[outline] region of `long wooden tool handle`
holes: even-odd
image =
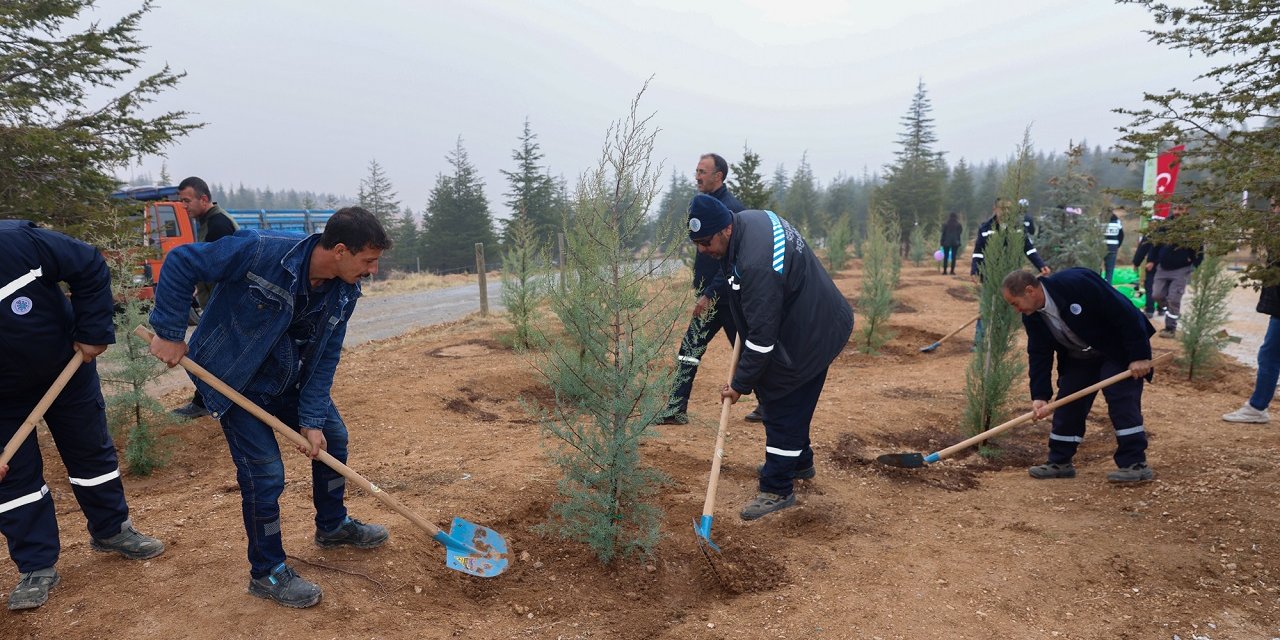
[[[712,516],[714,509],[723,454],[726,431],[732,403],[728,398],[723,398],[722,402],[719,426],[716,439],[709,484],[702,514],[704,516]],[[731,385],[736,372],[736,368],[742,349],[744,338],[740,331],[736,338],[727,383]]]
[[[6,445],[0,456],[0,466],[6,465],[12,458],[18,449],[33,430],[37,424],[83,362],[83,354],[77,349],[54,382]]]
[[[213,374],[184,355],[180,362],[181,366],[266,424],[294,445],[310,448],[310,442],[303,436],[238,392],[227,385]],[[323,450],[315,458],[372,494],[394,510],[434,537],[441,531],[437,526],[416,514],[368,480]],[[134,333],[149,344],[154,336],[146,327],[139,325]]]
[[[931,462],[948,457],[957,452],[986,440],[1005,431],[1034,419],[1034,412],[1029,412],[961,442],[939,451],[928,457],[927,461]],[[1064,405],[1131,377],[1130,373],[1126,370],[1076,392],[1047,404],[1045,409],[1052,411]],[[1171,351],[1151,359],[1152,366],[1173,355]]]
[[[934,344],[939,344],[954,336],[972,324],[980,318],[980,313],[971,318],[959,327],[944,336],[935,342]]]

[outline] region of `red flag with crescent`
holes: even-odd
[[[1153,219],[1167,219],[1170,211],[1170,199],[1175,190],[1180,164],[1181,155],[1186,145],[1178,145],[1158,155],[1157,160],[1157,174],[1155,186],[1155,204],[1153,210]]]

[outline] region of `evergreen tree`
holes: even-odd
[[[359,205],[367,210],[376,217],[386,230],[392,229],[400,210],[400,203],[397,199],[397,193],[383,169],[376,159],[371,159],[369,165],[369,175],[360,181],[358,195]],[[269,189],[265,195],[270,195]],[[262,208],[269,208],[264,204]]]
[[[1097,270],[1101,268],[1106,248],[1102,225],[1099,218],[1104,208],[1093,177],[1081,171],[1081,161],[1084,151],[1083,145],[1069,145],[1063,172],[1049,179],[1048,206],[1042,210],[1037,231],[1037,243],[1052,249],[1043,259],[1055,271],[1077,266]],[[1109,220],[1110,211],[1106,209],[1105,214]]]
[[[888,330],[890,317],[893,307],[893,292],[897,287],[901,265],[899,228],[892,216],[873,204],[864,245],[863,273],[857,310],[863,316],[862,321],[856,323],[858,349],[865,353],[876,354],[879,348],[891,339],[892,335]]]
[[[392,241],[392,250],[384,254],[384,261],[387,266],[387,270],[418,271],[420,236],[417,219],[411,208],[404,207],[403,212],[396,221],[394,225],[387,229],[389,235]]]
[[[173,184],[172,180],[168,172],[166,161],[162,163],[159,176],[159,184],[163,186],[168,186]]]
[[[907,113],[901,120],[904,130],[899,135],[895,162],[887,166],[884,190],[887,207],[895,213],[901,237],[903,256],[908,254],[911,229],[918,223],[923,226],[923,232],[930,233],[937,228],[941,220],[946,170],[940,154],[932,149],[937,140],[930,112],[932,108],[921,79]]]
[[[728,182],[733,193],[748,209],[768,209],[772,192],[765,184],[759,170],[761,161],[759,155],[755,153],[748,147],[744,145],[744,149],[742,161],[736,164],[731,163],[731,178]]]
[[[686,250],[681,252],[690,257],[695,255],[688,251],[684,233],[677,233],[686,229],[689,202],[698,194],[695,182],[687,176],[678,171],[673,170],[667,187],[658,208],[657,227],[660,237],[672,238],[674,244],[663,248],[667,252]]]
[[[785,191],[785,200],[783,206],[786,218],[808,239],[816,236],[816,232],[826,227],[818,214],[821,195],[817,189],[812,171],[807,161],[807,151],[802,158]]]
[[[1190,279],[1190,295],[1179,329],[1178,338],[1183,348],[1182,363],[1188,368],[1188,379],[1193,379],[1211,370],[1220,358],[1221,351],[1230,337],[1223,329],[1230,318],[1229,298],[1234,288],[1234,277],[1225,271],[1222,257],[1212,254],[1205,257],[1201,264],[1193,270]]]
[[[826,234],[828,245],[827,249],[829,267],[832,274],[846,268],[848,261],[848,246],[851,241],[851,223],[847,213],[833,220]]]
[[[972,170],[964,158],[961,158],[953,170],[948,183],[945,210],[959,212],[959,219],[965,226],[965,233],[973,234],[982,220],[980,217],[985,209],[981,201],[976,198],[975,182]]]
[[[131,474],[145,476],[165,465],[171,453],[168,440],[160,435],[164,428],[174,425],[177,421],[146,389],[147,385],[166,373],[167,367],[150,354],[148,344],[132,333],[133,328],[146,323],[151,306],[140,298],[139,291],[141,284],[134,281],[136,261],[132,258],[135,254],[129,245],[108,240],[98,244],[104,247],[112,278],[112,292],[115,299],[121,301],[115,316],[116,344],[101,357],[112,366],[100,368],[108,423],[119,442],[123,442],[123,457]]]
[[[1116,109],[1133,119],[1122,131],[1121,151],[1135,164],[1172,144],[1185,143],[1187,147],[1181,158],[1177,199],[1197,202],[1188,214],[1161,227],[1168,229],[1170,239],[1184,246],[1232,244],[1243,238],[1270,255],[1280,255],[1280,235],[1266,232],[1268,214],[1266,201],[1256,199],[1241,207],[1241,193],[1280,190],[1280,39],[1280,5],[1273,1],[1218,0],[1186,6],[1143,0],[1121,0],[1128,4],[1138,4],[1150,11],[1159,28],[1147,32],[1156,44],[1210,57],[1216,65],[1197,79],[1197,87],[1146,95],[1147,107],[1135,110]],[[1242,277],[1266,284],[1280,284],[1280,266],[1257,262],[1246,265]]]
[[[783,164],[779,164],[775,170],[769,184],[770,198],[768,208],[776,213],[785,212],[784,205],[788,194],[789,186],[789,178],[787,173]],[[795,222],[788,213],[787,217],[795,226]]]
[[[646,213],[657,193],[661,170],[650,163],[656,132],[650,129],[650,118],[638,115],[640,91],[626,119],[611,125],[599,165],[580,177],[575,195],[575,222],[567,229],[569,276],[563,289],[551,292],[551,306],[563,324],[563,331],[539,331],[536,336],[545,351],[537,366],[555,390],[558,405],[541,421],[545,430],[561,444],[553,456],[563,474],[548,530],[566,538],[586,543],[603,563],[636,554],[649,555],[660,539],[661,510],[651,501],[663,476],[658,470],[642,465],[640,441],[655,434],[651,428],[665,414],[675,372],[673,367],[655,368],[653,363],[674,362],[677,322],[685,312],[685,286],[657,275],[665,271],[655,242],[637,257],[630,248],[644,227]]]
[[[527,117],[517,147],[512,153],[512,158],[516,163],[515,171],[499,170],[508,180],[509,189],[504,195],[509,199],[505,202],[513,216],[504,222],[502,235],[504,243],[511,240],[511,222],[520,217],[527,217],[533,226],[534,233],[541,243],[547,243],[560,230],[561,214],[556,207],[556,186],[553,179],[540,163],[544,156],[541,152]]]
[[[975,343],[975,349],[966,372],[966,405],[963,421],[967,433],[975,434],[989,429],[997,424],[1015,379],[1022,375],[1025,368],[1022,354],[1013,347],[1014,337],[1020,326],[1019,314],[1003,299],[1002,280],[1009,273],[1025,266],[1024,225],[1007,222],[988,238],[984,253],[984,260],[979,272],[979,313],[984,325],[983,335]],[[1006,172],[1000,195],[1011,202],[1016,202],[1027,193],[1029,186],[1026,182],[1033,173],[1031,165],[1034,161],[1029,125]]]
[[[929,250],[933,243],[926,244],[923,227],[918,224],[912,227],[908,243],[909,248],[909,252],[908,256],[914,266],[918,267],[922,266],[925,258],[931,253]]]
[[[546,265],[546,254],[534,224],[529,216],[518,214],[509,226],[510,239],[504,243],[501,298],[514,328],[512,343],[515,348],[523,350],[533,347],[533,328],[538,318],[537,310],[546,289],[546,280],[541,273]]]
[[[150,107],[157,97],[174,88],[185,74],[171,72],[168,65],[121,90],[121,85],[143,68],[146,47],[140,33],[142,17],[151,9],[150,1],[105,27],[80,15],[95,4],[90,0],[45,0],[38,2],[0,2],[0,219],[20,217],[44,223],[76,236],[130,235],[125,217],[132,206],[108,196],[118,186],[114,172],[145,156],[158,154],[203,124],[193,123],[187,111],[156,112]]]
[[[453,169],[453,174],[440,174],[429,196],[424,227],[424,266],[439,272],[474,270],[475,243],[484,243],[486,250],[497,251],[492,220],[484,190],[484,184],[476,169],[471,163],[460,136],[454,149],[446,158]]]

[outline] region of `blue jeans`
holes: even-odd
[[[1255,389],[1249,401],[1250,406],[1259,410],[1264,410],[1268,407],[1276,392],[1277,382],[1280,377],[1280,317],[1271,316],[1266,334],[1257,354],[1258,368]]]
[[[238,406],[234,406],[222,416],[221,424],[235,465],[242,498],[242,512],[248,543],[247,552],[253,578],[261,578],[286,559],[282,544],[279,501],[284,485],[284,468],[275,434],[271,428]],[[347,514],[344,502],[345,478],[321,462],[312,461],[312,496],[316,510],[315,525],[320,531],[331,531],[343,523]],[[346,464],[348,438],[346,427],[336,409],[331,404],[328,418],[323,429],[328,454]],[[252,400],[286,424],[297,424],[298,400],[296,396],[249,396]]]
[[[1104,260],[1105,274],[1105,279],[1109,285],[1112,283],[1116,263],[1117,253],[1112,251],[1108,251],[1105,256]]]

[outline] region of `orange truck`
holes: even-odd
[[[152,249],[145,252],[141,276],[143,287],[139,297],[152,299],[154,286],[159,279],[165,257],[175,247],[196,241],[197,222],[189,216],[183,203],[178,201],[177,186],[143,186],[123,189],[112,194],[112,198],[138,201],[142,206],[142,245]],[[255,209],[232,209],[227,212],[241,229],[266,229],[297,232],[309,234],[323,231],[324,225],[335,211],[331,209],[285,209],[277,210]]]

